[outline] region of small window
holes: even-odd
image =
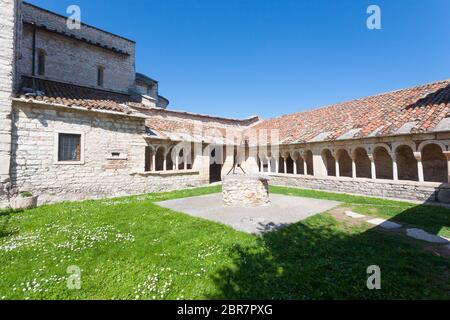
[[[58,161],[81,161],[81,134],[68,134],[60,133],[58,140]]]
[[[45,75],[45,63],[46,55],[44,50],[39,50],[38,53],[38,75],[42,76]]]
[[[98,86],[101,86],[102,87],[104,83],[104,67],[100,66],[98,66],[97,71],[98,72],[97,77],[97,82]]]

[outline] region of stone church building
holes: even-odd
[[[233,119],[173,110],[168,100],[160,95],[158,81],[135,71],[135,41],[81,23],[81,28],[73,30],[67,27],[67,18],[19,0],[0,0],[0,201],[0,207],[7,207],[12,199],[24,190],[39,196],[40,203],[116,196],[179,189],[206,185],[220,180],[231,171],[269,175],[271,184],[405,199],[450,202],[450,80],[444,80],[266,120],[255,116],[244,119]]]

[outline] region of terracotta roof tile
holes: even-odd
[[[355,138],[361,138],[375,136],[386,136],[393,135],[407,123],[417,122],[410,132],[432,132],[443,118],[450,116],[450,79],[411,88],[381,94],[374,96],[331,105],[309,111],[291,114],[264,121],[252,127],[252,129],[278,129],[280,141],[285,143],[304,142],[309,142],[322,133],[329,132],[327,140],[335,140],[353,129],[361,129]]]
[[[127,114],[132,114],[132,109],[128,107],[141,104],[135,100],[129,95],[103,90],[71,84],[48,80],[39,78],[35,78],[35,92],[40,91],[42,95],[35,96],[27,94],[29,90],[33,88],[33,78],[29,77],[23,77],[20,95],[21,98],[64,105],[68,107],[82,107],[87,109],[112,111]]]

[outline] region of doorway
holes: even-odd
[[[222,164],[216,163],[216,161],[213,163],[210,161],[209,174],[209,182],[212,183],[221,181],[221,178]],[[213,148],[210,155],[210,160],[215,159],[216,155],[216,148]]]

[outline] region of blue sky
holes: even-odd
[[[67,5],[78,4],[82,11],[82,21],[137,41],[136,69],[160,81],[160,93],[171,100],[170,108],[194,112],[240,118],[259,113],[264,119],[325,105],[438,80],[450,78],[450,0],[345,1],[326,0],[129,0],[27,0],[34,4],[65,15]],[[382,15],[382,30],[369,30],[366,26],[366,9],[371,3],[380,6]]]

